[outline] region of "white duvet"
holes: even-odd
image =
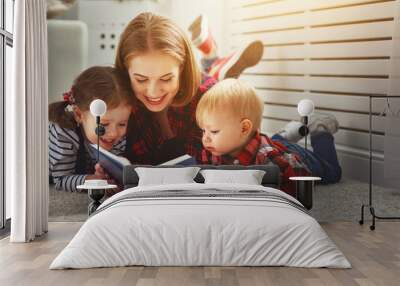
[[[115,195],[104,202],[96,213],[87,220],[72,240],[51,264],[50,269],[75,268],[108,267],[134,265],[157,266],[192,266],[196,265],[233,266],[281,266],[351,268],[350,264],[320,226],[317,221],[299,208],[294,203],[300,204],[295,199],[276,189],[251,185],[213,184],[195,184],[188,184],[138,187],[129,189]],[[122,200],[132,195],[136,196],[140,192],[165,192],[174,190],[206,193],[210,190],[219,192],[262,191],[272,199],[240,196],[214,197],[205,196],[201,197],[182,196],[130,199]]]

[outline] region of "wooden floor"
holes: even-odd
[[[336,222],[322,225],[334,242],[335,242],[352,264],[353,268],[348,270],[332,269],[312,269],[281,267],[137,267],[107,268],[83,270],[48,270],[49,264],[79,229],[82,223],[50,223],[50,230],[47,235],[29,244],[10,244],[8,237],[0,241],[0,286],[33,285],[72,286],[79,285],[135,285],[139,286],[162,285],[172,286],[185,285],[253,285],[257,286],[266,285],[366,285],[400,285],[400,222],[378,222],[375,232],[369,230],[368,225],[360,226],[354,222]]]

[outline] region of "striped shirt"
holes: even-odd
[[[80,129],[70,129],[62,128],[57,124],[50,122],[49,125],[49,174],[53,179],[56,189],[74,192],[79,191],[76,187],[79,185],[83,184],[87,175],[94,174],[95,159],[91,157],[88,151],[88,143],[86,140],[82,142],[78,133]],[[119,142],[115,144],[110,152],[116,155],[124,155],[126,144],[126,139],[124,136]],[[78,158],[80,144],[84,144],[84,158]],[[85,172],[78,174],[78,164],[82,165]]]

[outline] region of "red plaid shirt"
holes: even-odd
[[[271,140],[267,135],[256,133],[250,141],[236,157],[232,157],[228,155],[219,156],[215,156],[203,148],[202,155],[202,163],[207,164],[222,165],[220,164],[260,165],[267,164],[271,162],[279,167],[281,172],[281,189],[285,192],[295,197],[295,183],[289,180],[289,177],[294,176],[306,176],[311,174],[309,170],[298,155],[289,151],[286,147],[279,142]]]
[[[203,75],[202,82],[196,95],[188,105],[181,107],[169,107],[168,112],[168,117],[171,128],[176,137],[171,140],[162,139],[160,127],[153,118],[153,114],[139,100],[134,107],[128,124],[127,145],[127,156],[131,163],[144,164],[159,164],[164,162],[163,158],[173,159],[175,154],[182,155],[185,153],[195,157],[198,162],[201,158],[202,142],[201,144],[202,133],[200,129],[197,125],[195,116],[197,105],[202,95],[212,86],[217,82],[213,78]],[[174,139],[180,143],[176,145]],[[162,146],[169,146],[165,148]]]

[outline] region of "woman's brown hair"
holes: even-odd
[[[68,105],[75,105],[82,111],[88,111],[90,107],[90,103],[95,99],[100,99],[106,102],[108,110],[118,107],[121,103],[132,104],[134,99],[130,85],[129,79],[127,79],[114,68],[110,67],[104,67],[96,66],[87,69],[80,74],[75,80],[71,89],[64,101],[55,102],[49,105],[49,121],[56,123],[62,127],[71,129],[75,128],[77,124],[74,118],[73,112],[66,110]]]
[[[121,36],[118,47],[115,66],[128,76],[128,62],[132,57],[152,51],[160,51],[177,59],[181,64],[180,79],[179,77],[180,88],[172,103],[173,106],[182,106],[188,104],[196,94],[201,80],[201,74],[199,69],[190,43],[184,32],[174,23],[169,19],[165,17],[146,12],[138,15],[127,26]]]

